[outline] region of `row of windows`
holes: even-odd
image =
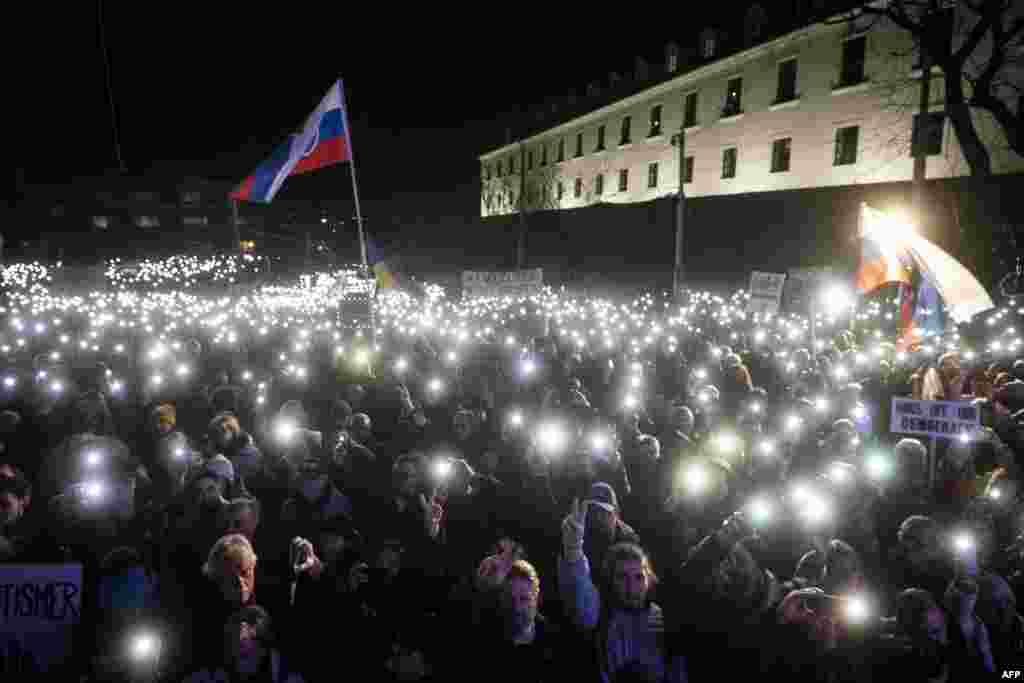
[[[844,41],[839,81],[835,87],[845,87],[863,82],[865,78],[866,35]],[[773,105],[793,101],[799,97],[797,89],[798,63],[795,57],[782,62],[778,66],[776,95]],[[736,77],[728,80],[721,115],[722,119],[743,114],[743,77]],[[695,91],[685,95],[683,105],[683,128],[691,128],[700,124],[698,115],[699,103],[699,93]],[[506,167],[500,159],[492,169],[486,165],[483,170],[484,180],[489,180],[491,176],[502,177],[506,168],[511,175],[516,173],[516,157],[510,157]],[[648,133],[649,138],[662,135],[662,105],[656,105],[650,110]],[[619,147],[632,143],[632,116],[625,116],[620,124]],[[594,153],[606,150],[606,124],[601,124],[597,129],[597,138]],[[584,133],[578,132],[575,137],[574,158],[584,157]],[[565,162],[565,139],[559,139],[555,163]],[[540,145],[540,166],[548,165],[548,145]],[[526,155],[526,171],[533,170],[535,153],[531,150]]]
[[[833,165],[840,166],[856,164],[858,158],[859,126],[847,126],[836,130]],[[790,170],[792,147],[792,138],[788,137],[774,140],[772,146],[770,169],[772,173],[786,172]],[[736,178],[738,163],[738,148],[731,147],[723,150],[721,166],[721,178],[727,179]],[[657,162],[648,164],[647,185],[649,189],[657,188],[659,180],[659,166]],[[684,160],[683,175],[683,183],[693,183],[694,156],[686,156]],[[629,169],[620,169],[618,176],[618,190],[625,193],[629,188]],[[596,174],[594,182],[594,195],[601,196],[604,192],[604,174]],[[583,178],[576,178],[574,182],[574,198],[581,198],[583,190]],[[564,185],[559,180],[555,185],[556,199],[561,200],[564,195]],[[514,204],[514,195],[510,195],[511,199],[503,199],[501,203]],[[935,152],[929,148],[929,153]]]

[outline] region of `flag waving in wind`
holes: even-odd
[[[873,285],[894,282],[901,282],[901,345],[911,345],[918,342],[926,335],[942,333],[948,320],[963,322],[995,306],[984,288],[970,272],[953,257],[915,232],[912,226],[896,218],[864,205],[862,209],[863,238],[866,243],[865,252],[881,254],[877,268],[865,268],[863,261],[858,280],[862,292],[870,292]],[[909,260],[911,278],[906,278],[907,271],[892,266],[896,263],[907,265]]]
[[[271,201],[289,176],[302,174],[351,159],[351,144],[344,105],[343,83],[339,79],[330,89],[314,112],[308,118],[302,130],[278,146],[264,162],[231,193],[231,199],[267,203]]]

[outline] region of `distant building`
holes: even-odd
[[[822,4],[809,1],[754,4],[732,34],[711,27],[699,33],[693,46],[668,45],[663,66],[655,70],[643,64],[628,82],[613,73],[606,91],[595,82],[587,90],[590,99],[581,103],[573,95],[560,106],[547,103],[526,134],[480,156],[481,180],[480,212],[483,217],[513,214],[522,206],[539,210],[573,209],[604,203],[621,204],[643,202],[677,194],[681,175],[687,197],[700,197],[910,181],[912,177],[911,136],[917,111],[921,75],[909,33],[885,22],[806,23],[806,12]],[[931,86],[933,116],[924,119],[922,141],[928,151],[926,178],[937,179],[969,175],[968,167],[943,109],[943,80],[936,69]],[[1001,133],[989,119],[976,115],[979,132],[990,149],[995,174],[1024,172],[1024,159],[1010,152]],[[681,170],[675,135],[683,129],[685,156]]]
[[[89,261],[113,257],[153,256],[184,251],[210,251],[236,249],[229,194],[233,186],[232,182],[196,177],[181,177],[171,173],[153,172],[139,175],[113,173],[97,177],[81,178],[65,185],[24,185],[13,206],[13,230],[7,232],[9,250],[16,256]],[[312,234],[312,252],[322,252],[337,235],[338,227],[352,210],[351,202],[278,200],[266,205],[242,203],[239,207],[239,232],[245,247],[251,250],[303,251],[306,231]]]

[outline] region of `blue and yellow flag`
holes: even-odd
[[[377,280],[377,286],[379,290],[389,290],[397,288],[398,280],[389,267],[387,263],[383,252],[369,235],[367,235],[367,258],[369,265]]]

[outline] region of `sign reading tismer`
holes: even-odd
[[[54,668],[66,663],[72,651],[72,636],[75,625],[79,623],[82,604],[82,566],[78,564],[27,565],[0,565],[0,674],[15,675],[11,680],[28,680],[27,676],[55,673]]]
[[[980,415],[978,407],[965,402],[947,401],[928,401],[899,398],[893,398],[891,428],[892,433],[927,436],[941,438],[952,438],[964,433],[971,433],[980,429]]]

